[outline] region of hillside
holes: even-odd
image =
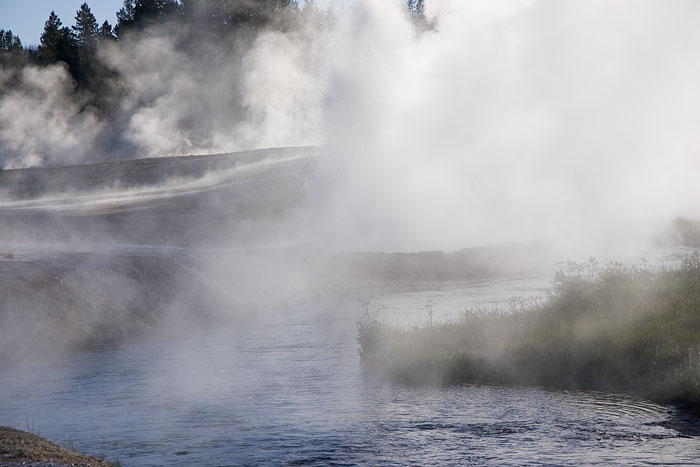
[[[317,150],[312,147],[257,150],[230,154],[137,159],[71,166],[21,169],[0,171],[0,242],[102,243],[157,244],[189,246],[229,242],[255,242],[273,236],[275,224],[293,211],[305,199],[306,187],[316,160]]]

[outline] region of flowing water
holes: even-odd
[[[494,306],[510,298],[542,295],[549,278],[533,277],[495,281],[365,289],[315,299],[302,305],[254,314],[233,326],[179,340],[155,338],[118,347],[61,356],[0,370],[0,424],[32,430],[53,441],[93,455],[102,453],[124,465],[523,465],[687,465],[700,463],[700,441],[672,428],[666,422],[677,417],[673,409],[624,395],[529,388],[466,385],[445,388],[400,386],[362,374],[356,344],[356,322],[366,314],[357,299],[370,299],[368,312],[400,324],[423,323],[427,321],[425,302],[434,301],[434,320],[454,319],[463,307]]]

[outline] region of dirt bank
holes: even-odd
[[[111,464],[96,458],[80,454],[61,447],[39,436],[23,431],[8,427],[0,426],[0,466],[26,465],[37,466],[78,466],[85,467],[90,466],[107,467]]]

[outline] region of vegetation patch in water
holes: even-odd
[[[400,381],[411,383],[465,383],[527,384],[569,388],[615,390],[639,394],[659,402],[681,404],[700,416],[700,254],[685,257],[680,266],[659,268],[612,263],[602,266],[592,259],[587,263],[570,263],[555,275],[548,298],[513,301],[507,309],[465,311],[456,321],[435,324],[431,321],[422,327],[398,327],[368,316],[358,324],[361,361],[366,371],[383,374]]]

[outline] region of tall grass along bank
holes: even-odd
[[[411,383],[475,383],[540,385],[552,387],[622,391],[644,396],[658,402],[682,405],[700,417],[700,255],[696,252],[674,267],[629,266],[614,262],[601,267],[593,258],[587,264],[570,263],[555,275],[552,289],[547,298],[514,302],[505,310],[467,310],[455,321],[437,324],[430,322],[422,327],[401,328],[368,317],[358,323],[361,361],[366,371],[383,374],[400,381]]]

